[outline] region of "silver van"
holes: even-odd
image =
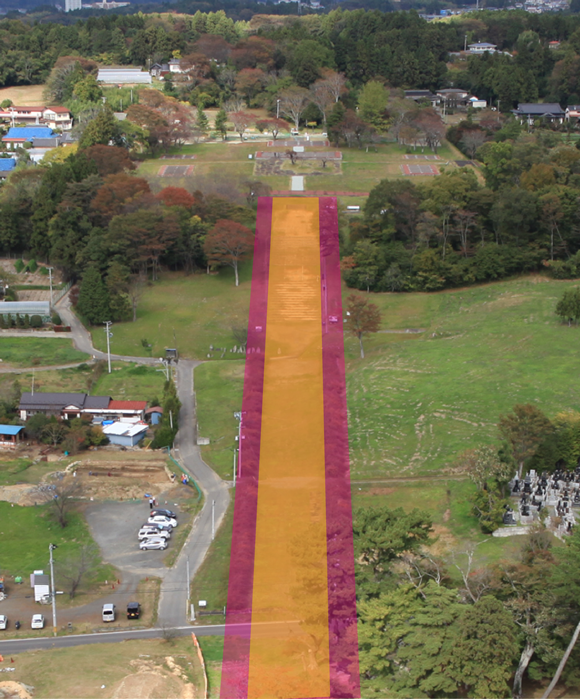
[[[105,622],[111,622],[115,621],[116,613],[116,608],[114,604],[109,603],[103,605],[102,614],[102,620]]]

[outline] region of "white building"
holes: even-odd
[[[475,54],[482,54],[487,52],[492,53],[496,52],[497,45],[491,43],[485,42],[481,42],[477,43],[473,43],[468,45],[469,52]]]
[[[78,10],[82,9],[82,0],[65,0],[65,12],[69,12]]]
[[[147,72],[143,72],[141,68],[127,67],[118,67],[114,68],[100,68],[97,77],[97,81],[106,84],[151,84],[152,80],[151,75]]]

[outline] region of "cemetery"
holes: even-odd
[[[503,517],[503,524],[507,527],[528,526],[542,518],[547,528],[560,538],[571,533],[576,523],[576,513],[580,513],[580,465],[573,470],[558,468],[551,474],[544,473],[539,474],[532,468],[524,478],[515,477],[510,483],[510,492],[514,505],[507,508]]]

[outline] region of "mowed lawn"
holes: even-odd
[[[0,360],[15,367],[49,366],[79,362],[85,362],[89,356],[74,349],[71,339],[61,339],[50,336],[46,338],[34,337],[0,337]]]
[[[357,343],[352,337],[347,339],[347,383],[352,477],[369,479],[399,475],[410,476],[445,472],[464,449],[498,442],[497,424],[500,414],[508,412],[516,403],[534,403],[551,417],[561,410],[580,409],[580,389],[577,380],[580,328],[562,325],[554,312],[557,300],[574,282],[553,282],[538,276],[518,280],[434,294],[374,294],[371,299],[382,309],[384,330],[421,329],[425,332],[414,334],[378,333],[367,341],[367,358],[360,360]]]
[[[558,298],[575,282],[556,282],[538,276],[432,294],[371,294],[368,298],[382,309],[382,331],[365,340],[366,358],[360,360],[357,340],[349,335],[345,340],[351,466],[353,479],[368,480],[397,476],[412,477],[449,473],[458,455],[465,449],[500,442],[496,426],[500,415],[509,411],[516,403],[532,402],[552,417],[561,410],[580,409],[580,388],[576,382],[580,328],[562,325],[554,312]],[[242,370],[221,362],[199,367],[195,372],[200,434],[211,438],[211,446],[204,449],[204,458],[229,479],[237,425],[231,413],[241,409]],[[353,292],[343,288],[344,297]]]
[[[269,146],[263,141],[246,141],[242,143],[231,137],[227,143],[192,144],[171,150],[182,155],[191,155],[191,159],[177,160],[163,160],[158,157],[145,161],[139,166],[137,174],[148,179],[155,192],[166,186],[180,186],[192,191],[196,190],[221,192],[229,187],[245,194],[248,181],[262,181],[274,190],[286,190],[290,188],[290,175],[256,175],[254,155],[258,151],[287,151],[288,147],[279,145]],[[395,143],[380,144],[376,149],[340,147],[343,157],[340,174],[328,174],[322,169],[319,174],[307,175],[305,179],[305,190],[318,191],[368,192],[383,179],[398,179],[404,177],[400,168],[403,163],[427,163],[436,165],[440,168],[453,169],[457,167],[453,159],[463,157],[445,141],[438,151],[439,161],[414,161],[406,159],[408,147]],[[163,165],[193,166],[193,174],[186,177],[159,177],[159,170]],[[433,155],[432,151],[426,147],[423,151],[420,147],[409,152],[418,155]],[[411,176],[415,183],[428,180],[430,176]],[[319,146],[324,150],[337,150],[332,146]]]
[[[126,355],[163,357],[165,348],[176,346],[182,356],[190,358],[203,359],[209,355],[214,358],[240,358],[239,354],[230,353],[236,343],[232,333],[232,327],[247,325],[251,280],[251,261],[241,264],[240,273],[240,287],[235,287],[233,270],[228,267],[215,274],[209,275],[202,273],[187,276],[181,273],[168,273],[163,276],[162,281],[148,287],[139,305],[136,322],[117,323],[112,326],[111,353]],[[96,348],[106,351],[106,338],[101,329],[94,329],[92,336]],[[150,351],[144,347],[142,339],[152,346]],[[210,346],[220,349],[210,350]]]

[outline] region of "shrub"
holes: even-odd
[[[4,299],[7,301],[16,301],[17,299],[17,293],[15,289],[11,287],[9,287],[9,288],[5,290]]]
[[[41,328],[43,324],[42,317],[38,315],[32,315],[30,319],[30,326],[33,328]]]
[[[21,273],[25,267],[24,263],[22,259],[18,259],[14,264],[15,269],[17,273]]]
[[[28,329],[30,326],[30,317],[27,313],[24,317],[24,328]]]
[[[49,275],[49,271],[46,267],[42,266],[41,266],[39,270],[39,273],[43,275],[47,276]]]
[[[33,273],[37,271],[38,267],[38,265],[35,259],[31,259],[28,263],[27,267],[29,272]]]
[[[53,312],[51,320],[54,325],[62,325],[62,321],[60,316],[57,312]]]

